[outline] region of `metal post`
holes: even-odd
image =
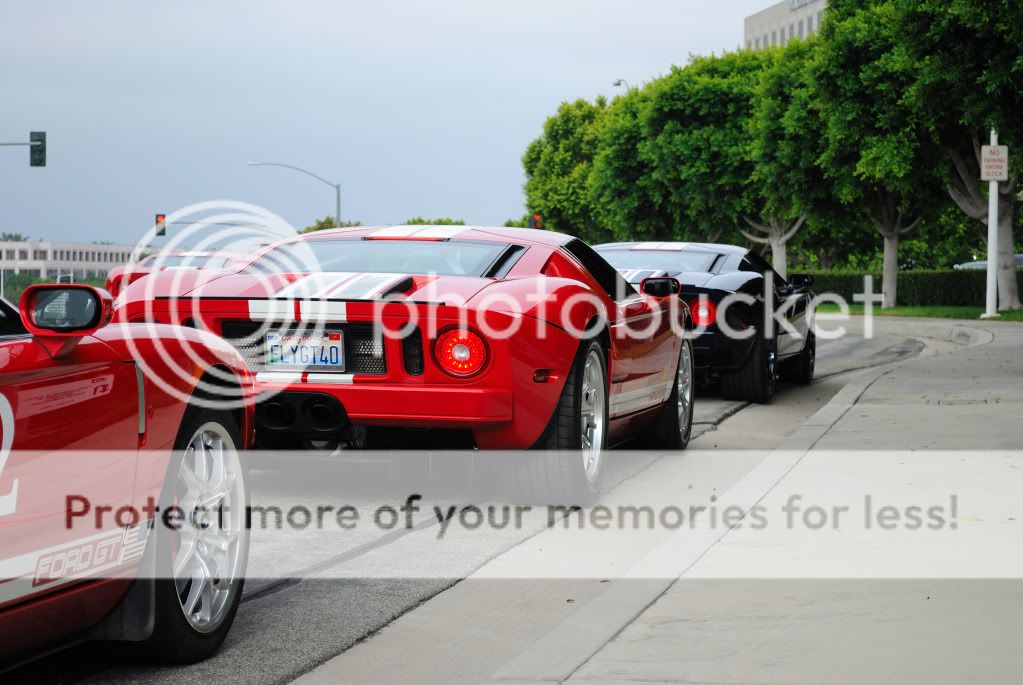
[[[336,196],[336,204],[335,227],[340,229],[341,225],[341,188],[340,184],[335,184]]]
[[[998,216],[999,204],[999,181],[990,181],[989,186],[988,223],[988,253],[987,262],[986,305],[985,312],[981,318],[995,318],[999,317],[997,305]],[[992,129],[991,134],[991,146],[998,146],[998,133]]]

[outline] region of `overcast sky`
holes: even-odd
[[[29,168],[26,148],[0,148],[0,230],[49,239],[132,242],[152,224],[154,213],[208,200],[231,199],[262,205],[300,227],[334,211],[333,190],[297,173],[278,168],[248,168],[246,160],[274,160],[303,166],[343,184],[343,216],[369,224],[401,222],[413,215],[458,217],[477,224],[498,224],[524,213],[520,155],[561,101],[614,94],[616,77],[636,85],[687,61],[689,55],[734,50],[742,40],[743,17],[770,4],[770,0],[631,0],[445,0],[396,2],[327,0],[275,2],[34,2],[5,4],[0,16],[0,142],[26,140],[30,130],[48,131],[48,167]]]

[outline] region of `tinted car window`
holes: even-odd
[[[0,299],[0,337],[16,335],[23,335],[27,333],[21,322],[18,312],[4,301]]]
[[[564,246],[591,274],[608,296],[617,301],[635,296],[637,292],[608,261],[589,246],[577,239],[573,239]]]

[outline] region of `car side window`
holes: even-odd
[[[27,332],[22,323],[18,312],[5,301],[0,298],[0,338],[5,337],[27,335]]]
[[[566,244],[565,248],[594,278],[600,286],[613,301],[620,301],[632,298],[638,295],[637,291],[623,278],[619,272],[594,250],[582,241],[574,238]]]
[[[746,271],[753,271],[765,276],[770,272],[773,276],[773,284],[775,289],[779,290],[788,286],[787,281],[776,272],[767,261],[754,252],[749,252],[743,259],[739,270]]]

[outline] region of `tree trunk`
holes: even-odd
[[[898,231],[894,231],[890,234],[883,234],[884,240],[883,265],[882,292],[882,309],[895,307],[897,300],[897,280],[899,267],[898,260],[898,246],[900,237]]]
[[[998,278],[999,310],[1017,310],[1023,308],[1019,295],[1017,269],[1015,265],[1014,244],[1014,215],[1012,203],[1012,198],[1001,197],[1001,201],[1005,207],[999,213],[997,274]]]
[[[783,279],[787,279],[787,241],[782,239],[773,239],[770,244],[772,256],[772,267]]]
[[[769,246],[772,254],[772,268],[783,278],[787,278],[787,242],[799,231],[807,216],[804,214],[799,216],[790,227],[786,220],[778,217],[770,217],[762,224],[754,221],[748,217],[743,217],[746,223],[760,235],[740,229],[741,233],[750,240],[755,243]]]

